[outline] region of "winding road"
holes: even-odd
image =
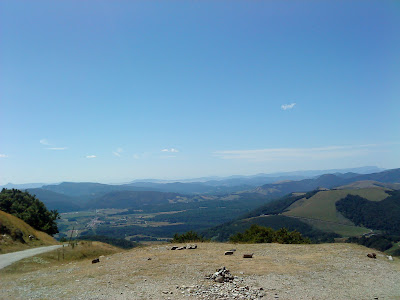
[[[55,250],[63,246],[61,245],[56,245],[52,246],[48,246],[35,248],[21,251],[4,254],[0,255],[0,269],[12,264],[13,263],[25,258],[37,255],[43,253]]]

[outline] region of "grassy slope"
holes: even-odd
[[[36,230],[26,223],[20,219],[10,214],[0,211],[0,223],[8,229],[12,235],[16,230],[20,230],[22,233],[22,238],[24,242],[16,240],[15,241],[11,238],[10,234],[6,234],[6,236],[0,235],[0,254],[22,250],[34,247],[59,244],[54,238],[43,232]],[[33,235],[37,238],[34,240],[30,240],[28,235]]]
[[[380,201],[386,198],[388,195],[383,189],[367,188],[366,189],[346,190],[337,190],[321,191],[309,199],[303,199],[296,202],[289,207],[287,211],[282,214],[292,217],[298,217],[302,220],[319,229],[326,231],[332,231],[347,236],[359,235],[368,232],[368,229],[361,227],[357,227],[349,220],[343,217],[336,209],[335,203],[349,194],[358,195],[372,201]]]

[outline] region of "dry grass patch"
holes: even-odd
[[[53,267],[67,264],[79,261],[86,260],[90,261],[102,255],[108,255],[124,251],[122,249],[100,242],[82,241],[73,247],[69,245],[54,251],[48,252],[24,259],[17,262],[7,267],[0,271],[0,274],[20,274],[39,270],[48,267]]]

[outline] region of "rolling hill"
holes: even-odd
[[[150,205],[167,204],[171,202],[176,202],[180,199],[180,195],[175,193],[167,193],[151,191],[118,191],[116,192],[111,192],[90,201],[87,205],[88,208],[125,208],[140,207],[144,205]]]
[[[216,199],[243,198],[250,194],[254,195],[257,194],[267,200],[275,199],[294,192],[307,192],[321,187],[328,188],[332,188],[354,184],[354,186],[349,188],[370,187],[396,188],[400,188],[400,169],[394,169],[376,173],[362,175],[352,172],[344,173],[326,174],[313,178],[298,180],[286,180],[262,185],[255,189],[251,188],[251,184],[244,184],[244,181],[236,181],[244,179],[235,177],[224,179],[228,182],[213,180],[202,182],[134,182],[129,184],[117,185],[111,185],[87,182],[65,182],[55,185],[46,185],[39,189],[28,189],[35,194],[51,208],[57,209],[61,212],[74,211],[81,209],[94,208],[96,202],[101,203],[101,207],[104,207],[106,198],[111,199],[117,195],[109,196],[105,194],[130,191],[133,192],[157,192],[174,193],[188,195],[205,195],[212,195]],[[290,178],[300,175],[290,173],[287,177],[268,177],[264,175],[244,177],[247,180],[254,179],[259,183],[271,180]],[[363,184],[359,182],[374,182],[374,184]],[[120,200],[119,207],[122,207]],[[233,185],[234,180],[237,185]],[[202,201],[201,197],[197,200]],[[354,183],[359,181],[358,185]]]
[[[226,240],[230,235],[238,232],[255,224],[275,228],[285,227],[291,230],[298,230],[304,235],[309,237],[315,241],[323,241],[326,237],[321,233],[330,233],[329,237],[336,236],[357,236],[370,232],[370,229],[383,229],[377,227],[365,228],[365,224],[370,224],[381,217],[377,215],[368,214],[363,220],[363,222],[354,222],[354,218],[346,218],[341,212],[346,210],[346,216],[349,217],[349,212],[354,210],[351,206],[356,204],[344,202],[345,197],[356,196],[363,201],[369,203],[373,207],[382,207],[390,205],[393,211],[397,205],[397,198],[393,199],[392,195],[398,195],[398,192],[394,192],[388,189],[384,189],[380,188],[349,189],[333,190],[316,190],[306,193],[294,193],[275,201],[270,202],[256,209],[237,220],[220,225],[205,231],[204,233],[207,237],[219,240]],[[343,205],[338,207],[337,203],[341,203]],[[368,222],[364,221],[368,217]]]
[[[116,185],[112,185],[96,183],[88,182],[63,182],[56,185],[46,185],[41,188],[43,189],[66,195],[72,197],[82,196],[89,197],[94,197],[103,195],[110,192],[125,190],[138,190],[133,187]],[[138,188],[142,191],[143,189]]]
[[[344,198],[348,195],[357,195],[372,201],[380,201],[390,196],[385,191],[379,188],[368,188],[366,189],[338,190],[320,191],[313,196],[307,199],[300,199],[287,208],[282,214],[286,216],[297,218],[321,230],[334,232],[344,236],[349,236],[362,234],[368,232],[368,229],[361,226],[355,226],[355,224],[346,218],[339,212],[337,210],[335,205],[340,199]]]
[[[73,197],[58,193],[52,191],[39,188],[34,188],[26,190],[30,193],[34,195],[38,198],[45,204],[48,209],[52,210],[56,209],[60,212],[64,212],[75,211],[81,210],[84,203],[79,197]]]
[[[262,194],[270,196],[282,196],[294,192],[305,192],[321,188],[325,188],[329,189],[341,186],[349,185],[349,184],[362,181],[374,181],[382,183],[400,183],[400,169],[393,169],[381,172],[361,175],[353,173],[337,174],[325,174],[315,178],[296,181],[287,181],[268,184],[258,187],[255,191]]]
[[[169,192],[187,194],[225,194],[250,189],[254,187],[254,186],[242,184],[233,186],[211,185],[199,182],[169,182],[165,183],[149,182],[136,182],[128,184],[116,185],[112,185],[88,182],[64,182],[57,185],[45,185],[41,188],[47,190],[74,197],[92,197],[90,198],[98,197],[110,192],[123,191],[146,191]]]

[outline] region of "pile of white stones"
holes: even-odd
[[[180,291],[182,295],[195,297],[195,299],[205,299],[209,300],[220,299],[252,299],[250,300],[260,299],[266,296],[266,294],[263,288],[253,288],[243,284],[242,279],[235,279],[231,282],[226,282],[222,284],[188,286],[176,287]]]
[[[211,279],[219,283],[227,282],[231,282],[234,280],[234,276],[230,273],[230,271],[224,266],[218,269],[217,269],[215,273],[209,276],[206,276],[207,279]]]

